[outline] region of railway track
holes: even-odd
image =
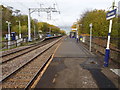
[[[61,38],[58,39],[50,43],[45,45],[41,48],[37,49],[39,51],[33,52],[36,54],[33,56],[28,58],[30,59],[28,60],[18,67],[15,67],[14,71],[12,68],[12,72],[9,72],[9,68],[8,70],[9,74],[5,74],[5,75],[1,81],[2,82],[1,86],[2,84],[2,88],[27,88],[29,87],[31,83],[37,75],[44,67],[48,61],[51,57],[52,53],[53,53],[55,48],[57,47],[58,43],[61,39]]]
[[[46,39],[44,39],[36,43],[25,46],[22,46],[18,48],[11,49],[6,51],[2,51],[2,54],[0,56],[1,57],[7,56],[13,53],[21,51],[25,49],[27,49],[31,47],[39,44],[43,41]]]
[[[39,47],[30,52],[27,52],[27,53],[23,55],[23,54],[11,60],[7,61],[7,63],[3,63],[1,64],[2,66],[2,77],[4,78],[8,76],[9,76],[9,74],[13,72],[18,68],[25,64],[25,63],[31,61],[29,60],[38,54],[38,53],[42,53],[47,47],[50,47],[48,46],[52,43],[54,43],[54,41],[48,44],[45,43],[42,47]]]
[[[7,62],[19,57],[26,54],[27,53],[32,51],[47,44],[48,43],[52,42],[52,41],[56,39],[51,39],[53,40],[48,40],[44,41],[41,43],[36,44],[25,48],[16,50],[11,52],[12,53],[4,54],[2,56],[2,62],[0,63],[7,63]]]

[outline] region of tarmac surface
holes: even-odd
[[[119,88],[119,83],[118,81],[119,77],[109,70],[107,69],[109,68],[103,68],[101,64],[102,63],[99,63],[100,58],[87,50],[82,44],[76,42],[76,40],[68,37],[66,38],[65,38],[63,42],[58,49],[52,61],[46,71],[43,75],[42,77],[36,86],[36,88]]]

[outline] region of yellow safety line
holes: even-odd
[[[42,76],[48,67],[54,57],[55,54],[57,50],[62,43],[62,40],[61,42],[57,47],[53,53],[51,58],[46,65],[40,74],[31,87],[31,88],[35,88],[37,84],[40,80]]]

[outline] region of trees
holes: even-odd
[[[89,24],[92,23],[93,23],[93,35],[96,36],[107,36],[109,24],[109,21],[106,20],[106,13],[108,13],[104,10],[100,10],[94,9],[96,10],[90,11],[85,12],[83,16],[81,17],[80,21],[82,25],[81,29],[83,29],[79,32],[84,33],[89,33]]]
[[[6,36],[4,35],[8,33],[7,25],[6,21],[7,21],[11,22],[10,29],[11,27],[11,32],[16,32],[17,36],[19,33],[19,25],[18,21],[20,21],[21,26],[21,30],[22,36],[26,37],[28,34],[28,17],[27,15],[23,15],[19,14],[20,15],[16,14],[18,15],[14,15],[12,9],[5,7],[2,5],[0,7],[4,8],[2,10],[2,36]],[[35,19],[32,19],[31,17],[31,34],[33,37],[34,33],[34,25],[35,27],[35,32],[39,32],[40,30],[44,33],[51,31],[49,30],[51,29],[52,34],[55,33],[60,33],[60,28],[57,27],[53,25],[51,25],[45,22],[39,22]],[[18,9],[17,11],[19,11]]]
[[[38,30],[40,30],[44,33],[49,32],[52,34],[57,34],[61,33],[60,28],[59,28],[54,25],[49,24],[45,22],[38,22],[37,26],[38,24]]]
[[[80,25],[80,29],[79,32],[82,33],[88,33],[89,35],[89,28],[90,30],[89,24],[92,23],[93,25],[93,36],[107,36],[108,31],[109,27],[109,21],[106,20],[106,13],[108,13],[104,10],[98,10],[97,9],[90,11],[86,11],[81,17],[79,21],[82,25],[81,27]],[[118,19],[117,17],[113,19],[113,21],[112,34],[111,32],[112,37],[118,36],[118,21],[117,23]]]
[[[7,34],[7,26],[6,21],[11,21],[12,15],[12,10],[9,9],[4,7],[3,5],[0,6],[2,9],[2,34],[3,36],[6,32]]]
[[[102,37],[106,37],[108,36],[109,26],[109,20],[106,20],[106,15],[108,11],[102,10],[98,10],[97,9],[90,11],[85,11],[87,12],[83,13],[79,21],[78,22],[80,27],[79,32],[80,33],[85,34],[83,33],[88,34],[90,33],[90,29],[89,24],[92,23],[93,25],[92,32],[93,36]],[[119,44],[120,32],[119,34],[120,26],[120,18],[116,17],[113,19],[113,21],[111,34],[111,38],[114,38],[112,39],[111,39],[111,43],[115,45],[117,45],[118,42]],[[83,25],[80,25],[81,24]]]
[[[37,23],[38,27],[38,30],[41,30],[43,33],[48,32],[49,32],[49,28],[47,23],[45,22],[39,22]]]
[[[66,35],[66,32],[63,30],[62,30],[60,32],[62,35]]]

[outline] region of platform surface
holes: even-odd
[[[68,37],[69,38],[66,38],[62,44],[58,49],[55,55],[55,57],[60,57],[69,58],[67,57],[71,58],[75,58],[73,57],[77,58],[81,58],[84,57],[82,58],[87,57],[93,57],[94,55],[87,50],[87,49],[80,45],[74,40],[76,39],[72,39]]]
[[[98,61],[101,58],[99,58],[84,47],[83,48],[82,44],[76,42],[76,40],[68,37],[66,38],[65,38],[63,42],[58,49],[52,61],[46,71],[43,75],[42,77],[36,86],[36,88],[114,88],[118,87],[118,82],[117,84],[118,77],[113,73],[105,69],[104,70]],[[106,75],[110,74],[109,75],[109,76]]]

